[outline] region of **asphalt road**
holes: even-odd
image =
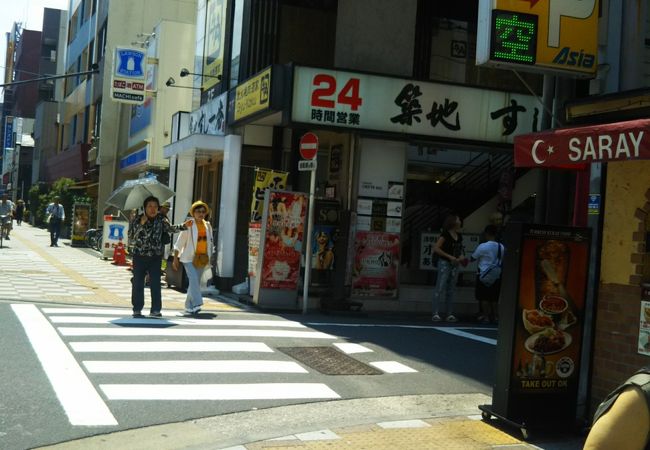
[[[32,448],[83,437],[145,426],[293,404],[419,394],[481,393],[491,395],[494,370],[496,329],[488,327],[434,326],[425,322],[399,322],[329,316],[276,315],[251,312],[222,312],[199,319],[186,319],[168,311],[165,319],[131,319],[128,309],[10,301],[1,301],[0,309],[0,448],[15,449]],[[377,375],[326,375],[278,350],[285,347],[330,347],[378,371]]]

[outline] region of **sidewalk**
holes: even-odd
[[[507,428],[495,421],[482,422],[478,405],[492,402],[487,395],[469,393],[444,395],[414,395],[385,398],[369,398],[312,403],[249,411],[124,431],[72,441],[43,448],[76,450],[95,449],[217,449],[240,450],[277,449],[434,449],[512,449],[578,450],[582,448],[581,438],[564,436],[548,438],[532,434],[530,443],[523,442],[521,432],[512,428]],[[4,276],[0,288],[0,299],[12,301],[45,302],[75,305],[130,307],[131,272],[125,266],[115,266],[93,250],[71,247],[69,240],[59,240],[59,247],[50,247],[48,231],[23,224],[12,231],[11,238],[0,251],[0,273]],[[246,311],[251,308],[223,295],[205,299],[205,311]],[[163,287],[163,310],[183,310],[185,294]],[[146,309],[150,303],[149,295],[145,293]]]
[[[27,301],[45,301],[55,303],[126,307],[131,307],[131,272],[127,266],[116,266],[109,260],[104,260],[97,251],[85,248],[71,247],[69,240],[59,239],[59,247],[50,247],[50,238],[47,230],[24,224],[20,227],[15,226],[11,233],[11,240],[3,242],[3,247],[0,251],[0,272],[7,275],[0,286],[0,298],[8,300]],[[248,307],[223,295],[212,297],[204,297],[204,311],[245,311]],[[164,276],[162,294],[163,310],[183,310],[186,294],[173,289],[165,289]],[[145,290],[145,311],[149,310],[150,302],[149,293]]]

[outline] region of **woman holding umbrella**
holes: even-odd
[[[179,271],[179,262],[183,262],[189,283],[185,305],[185,312],[189,314],[197,314],[201,309],[203,302],[200,285],[200,281],[204,271],[209,265],[213,249],[212,228],[210,224],[205,218],[209,213],[209,208],[207,204],[200,200],[193,203],[189,211],[191,218],[184,225],[188,228],[180,233],[174,245],[174,256],[172,264],[174,270]]]
[[[160,201],[155,196],[149,196],[143,201],[144,213],[136,217],[131,223],[129,229],[129,243],[132,244],[133,264],[132,296],[133,314],[134,319],[144,317],[141,313],[144,306],[144,295],[145,279],[147,272],[150,277],[151,305],[150,317],[161,317],[162,302],[161,297],[161,265],[164,249],[162,233],[172,233],[185,228],[184,225],[172,226],[165,216],[159,214]]]

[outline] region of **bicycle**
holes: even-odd
[[[9,213],[5,215],[0,215],[0,248],[3,248],[3,242],[6,237],[8,237],[9,230],[11,230],[12,222],[12,217]]]
[[[102,226],[97,228],[92,228],[86,231],[85,236],[85,243],[87,247],[101,252],[102,248],[103,230]]]

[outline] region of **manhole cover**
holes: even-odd
[[[326,375],[378,375],[383,373],[380,370],[365,364],[331,347],[282,347],[277,349],[302,363]]]

